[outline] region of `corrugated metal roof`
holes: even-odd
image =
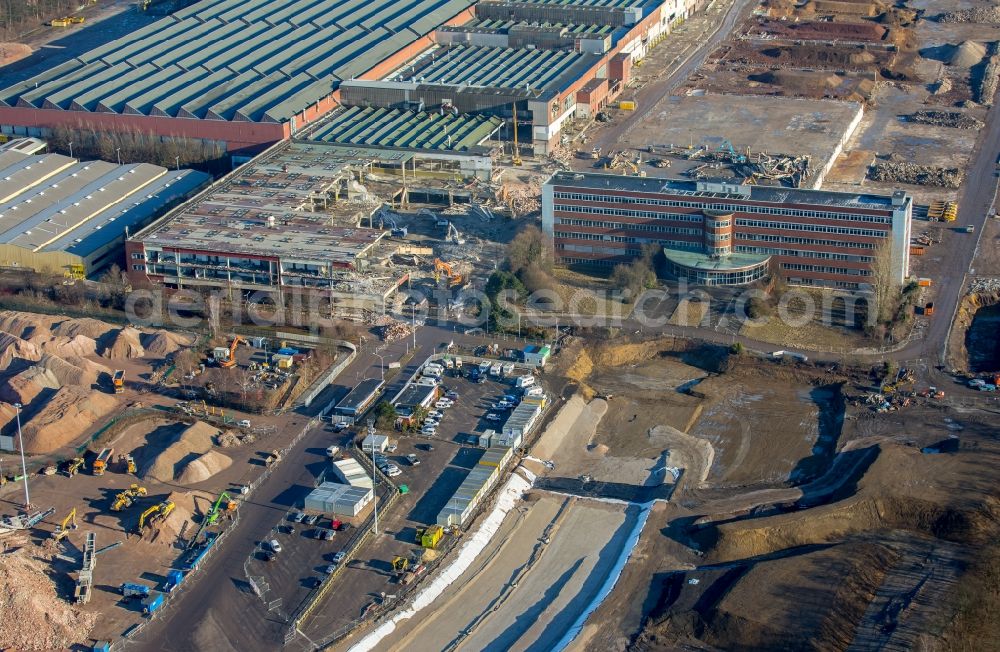
[[[474,115],[459,115],[364,107],[349,107],[335,113],[309,136],[310,140],[392,148],[422,149],[452,151],[465,151],[479,145],[495,133],[503,125],[500,118]]]
[[[99,105],[104,111],[152,114],[174,117],[206,117],[226,120],[283,121],[335,91],[337,80],[354,78],[473,4],[473,0],[236,0],[198,3],[0,92],[0,103],[66,110],[92,110]],[[213,86],[201,89],[201,97],[192,95],[198,77],[212,76]],[[137,68],[152,65],[159,73],[135,74]],[[183,94],[183,101],[172,100],[174,94]],[[199,107],[197,111],[183,109],[188,105]],[[127,98],[143,98],[126,105]],[[241,104],[249,104],[245,111],[238,110]],[[198,67],[200,75],[191,74]]]

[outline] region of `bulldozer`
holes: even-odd
[[[147,492],[146,488],[133,483],[128,489],[119,493],[116,497],[111,506],[111,511],[121,511],[133,505],[137,499],[146,496]]]
[[[75,530],[78,526],[76,520],[77,509],[74,507],[64,519],[61,524],[57,527],[53,533],[53,538],[57,543],[67,536],[71,530]]]

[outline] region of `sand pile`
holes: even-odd
[[[55,584],[49,577],[51,558],[38,546],[17,547],[11,552],[0,555],[0,613],[4,614],[0,622],[0,649],[33,650],[69,649],[73,644],[86,640],[99,614],[82,612],[58,597]]]
[[[91,318],[78,318],[74,319],[67,319],[56,324],[50,328],[51,332],[55,335],[73,338],[81,335],[97,341],[108,335],[114,330],[113,326],[105,322]]]
[[[0,330],[10,333],[21,338],[27,338],[40,333],[49,332],[54,324],[59,322],[62,318],[14,311],[0,311]]]
[[[78,385],[84,388],[88,388],[99,381],[101,374],[107,374],[111,371],[102,365],[78,356],[71,356],[66,358],[45,354],[37,364],[50,370],[56,377],[62,385]]]
[[[972,41],[965,41],[955,48],[948,60],[949,65],[959,68],[967,69],[979,63],[984,57],[986,53],[986,48],[982,44]]]
[[[97,342],[92,338],[82,335],[77,335],[72,337],[54,336],[42,333],[38,333],[29,338],[30,342],[36,345],[39,350],[63,357],[70,356],[92,356],[96,354],[97,348]]]
[[[178,477],[177,481],[182,484],[189,485],[205,481],[232,465],[232,459],[226,455],[216,450],[211,450],[196,459],[188,463]]]
[[[44,390],[58,390],[63,384],[50,369],[40,366],[33,366],[10,377],[0,387],[0,399],[12,403],[19,402],[23,405],[28,405]]]
[[[145,355],[145,351],[141,343],[140,338],[141,333],[136,329],[129,326],[118,331],[117,333],[110,337],[108,343],[102,352],[101,356],[112,359],[128,359],[141,357]]]
[[[20,359],[32,361],[37,361],[41,358],[41,354],[36,346],[11,333],[0,331],[0,369],[4,369],[8,368],[14,359]]]
[[[164,357],[182,348],[189,347],[192,343],[188,337],[163,330],[158,330],[151,333],[143,334],[140,339],[141,344],[147,355],[159,357]]]
[[[63,386],[53,394],[25,425],[22,419],[22,426],[26,450],[33,454],[47,454],[71,443],[82,433],[92,428],[97,421],[113,412],[118,404],[117,399],[112,395],[95,392],[78,386]]]
[[[0,42],[0,66],[4,66],[29,56],[33,51],[31,47],[23,43],[11,42]]]
[[[170,444],[161,452],[150,460],[145,460],[144,467],[141,471],[141,478],[151,478],[168,483],[177,482],[184,471],[183,467],[194,457],[200,457],[212,449],[213,438],[219,433],[219,429],[203,422],[198,421],[191,425],[180,434],[176,441]]]

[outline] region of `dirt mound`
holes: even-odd
[[[140,340],[141,333],[137,329],[130,327],[126,327],[109,337],[108,343],[102,352],[101,356],[112,359],[128,359],[142,357],[146,354]]]
[[[21,338],[28,338],[39,333],[49,332],[54,324],[59,322],[62,318],[14,311],[0,311],[0,330],[10,333]]]
[[[687,434],[671,426],[661,425],[649,431],[649,440],[656,441],[659,446],[669,451],[668,465],[685,469],[685,481],[693,484],[697,487],[704,486],[709,472],[713,465],[715,454],[714,448],[707,440]]]
[[[50,557],[40,548],[31,545],[15,548],[10,552],[0,555],[0,610],[3,614],[0,624],[0,649],[33,650],[69,649],[74,644],[86,639],[99,615],[95,613],[85,613],[71,606],[58,596],[55,583],[50,578]]]
[[[71,356],[66,358],[45,354],[38,364],[52,372],[62,385],[78,385],[84,388],[90,388],[93,384],[98,383],[102,374],[111,373],[108,369],[102,365],[78,356]]]
[[[215,498],[205,492],[195,491],[184,492],[174,491],[165,498],[174,503],[175,507],[159,526],[159,534],[155,539],[157,543],[171,545],[183,531],[189,537],[195,530],[191,524],[195,522],[194,514],[205,514]],[[185,530],[185,523],[189,524]]]
[[[986,48],[982,44],[972,41],[965,41],[955,48],[948,60],[948,65],[959,68],[967,69],[979,63],[983,59],[986,54]]]
[[[164,357],[180,349],[191,345],[191,338],[163,330],[158,330],[151,333],[145,333],[141,335],[140,340],[142,346],[145,350],[146,355],[158,357]]]
[[[95,355],[98,347],[97,342],[93,339],[84,335],[76,335],[71,337],[55,336],[39,333],[29,338],[29,341],[37,346],[39,350],[62,357],[71,356],[91,356]]]
[[[144,467],[141,471],[141,478],[152,478],[167,483],[177,482],[185,467],[192,460],[203,455],[212,449],[213,438],[218,434],[219,430],[211,425],[198,421],[191,425],[180,434],[176,440],[165,447],[161,452],[151,459],[145,461]]]
[[[183,472],[178,476],[177,481],[182,484],[189,485],[205,481],[232,465],[232,459],[219,451],[211,450],[185,465]]]
[[[92,339],[96,341],[100,341],[104,337],[110,334],[116,328],[105,322],[91,318],[75,318],[73,319],[66,319],[51,327],[51,332],[55,335],[73,338],[81,335]]]
[[[29,405],[43,390],[58,390],[63,384],[50,370],[42,366],[33,366],[8,378],[0,387],[0,399],[12,403],[18,402],[24,405]]]
[[[111,413],[119,404],[114,396],[92,391],[76,386],[63,386],[55,392],[33,416],[27,424],[22,423],[26,450],[34,454],[47,454],[71,443],[82,433],[92,428],[95,422]]]
[[[5,369],[10,366],[11,362],[15,359],[20,359],[32,361],[37,361],[41,358],[41,354],[35,345],[20,338],[19,336],[4,331],[0,333],[0,368]]]

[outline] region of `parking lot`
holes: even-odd
[[[498,429],[502,422],[492,423],[484,420],[490,406],[510,390],[510,383],[491,379],[481,383],[446,375],[442,380],[442,386],[459,394],[453,406],[446,409],[434,436],[426,437],[420,434],[388,433],[397,446],[396,450],[386,454],[387,459],[401,470],[401,474],[391,479],[397,485],[407,485],[408,493],[401,495],[386,513],[379,513],[379,533],[367,542],[360,557],[350,560],[337,578],[326,602],[318,608],[303,626],[304,634],[317,641],[360,617],[369,606],[381,602],[383,594],[390,597],[398,591],[391,560],[396,556],[413,558],[429,554],[415,540],[417,528],[434,524],[438,515],[472,468],[479,462],[485,450],[469,444],[470,437],[491,428]],[[421,463],[412,466],[405,457],[414,453]]]

